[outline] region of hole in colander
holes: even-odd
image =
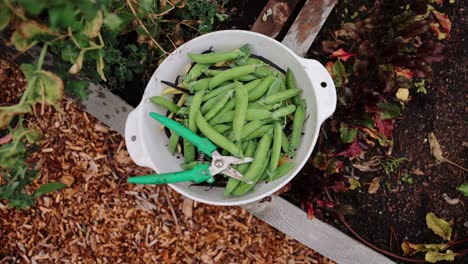
[[[136,136],[132,136],[131,139],[132,142],[135,142],[136,140]]]
[[[321,82],[321,87],[326,88],[327,87],[327,83],[325,82]]]

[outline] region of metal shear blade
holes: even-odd
[[[212,154],[212,163],[209,169],[212,176],[221,173],[227,176],[232,177],[241,181],[243,181],[243,175],[239,172],[234,169],[229,165],[234,164],[236,165],[251,162],[253,161],[253,158],[238,158],[230,156],[224,156],[220,155],[218,151],[214,151]]]

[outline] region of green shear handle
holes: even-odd
[[[199,183],[204,182],[212,183],[214,180],[209,170],[210,164],[199,164],[191,170],[170,173],[160,174],[155,174],[142,176],[132,177],[128,178],[128,183],[141,184],[164,184],[180,182],[191,181],[195,183]]]
[[[199,151],[203,152],[205,154],[211,158],[213,152],[217,149],[217,146],[212,143],[209,139],[199,136],[181,124],[171,119],[159,114],[150,111],[149,115],[155,119],[163,125],[167,127],[181,137],[187,140],[197,147]]]

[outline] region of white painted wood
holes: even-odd
[[[310,220],[305,212],[277,195],[273,195],[260,202],[245,205],[244,208],[254,215],[280,231],[293,238],[321,254],[330,258],[338,263],[355,264],[379,264],[394,263],[394,262],[341,232],[335,228],[315,218]]]

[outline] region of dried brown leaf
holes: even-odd
[[[371,194],[373,194],[377,192],[380,187],[380,177],[375,177],[372,181],[368,189],[368,193]]]
[[[437,162],[443,162],[447,160],[443,157],[443,154],[441,150],[440,145],[438,141],[433,132],[429,133],[429,139],[430,149],[432,154],[436,159]]]

